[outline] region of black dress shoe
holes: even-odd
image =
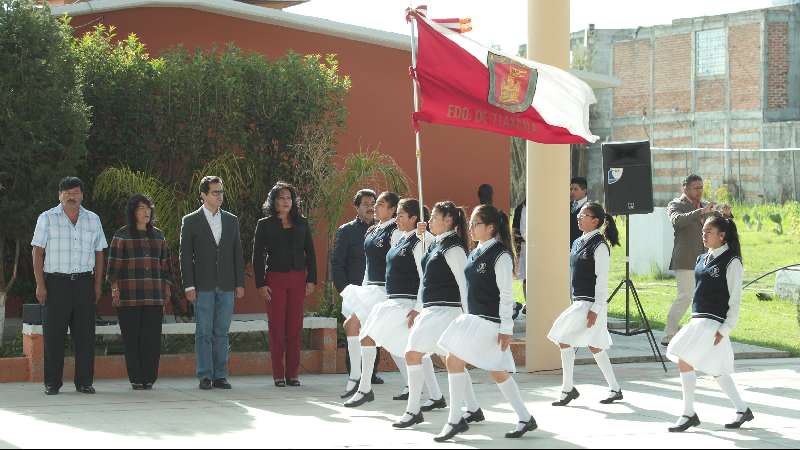
[[[45,386],[44,391],[45,395],[50,396],[54,396],[59,394],[60,388]]]
[[[357,392],[360,385],[360,380],[357,380],[349,379],[349,381],[355,383],[354,387],[351,390],[347,391],[341,395],[340,396],[341,399],[351,398]]]
[[[605,399],[600,401],[599,403],[604,404],[611,404],[617,401],[623,400],[623,395],[621,389],[618,391],[614,391],[612,390],[608,398]]]
[[[404,391],[404,392],[393,397],[394,402],[395,401],[407,401],[409,397],[408,389],[407,385]]]
[[[469,426],[463,418],[459,423],[455,424],[449,424],[451,428],[449,432],[437,435],[434,439],[435,442],[444,442],[450,440],[458,434],[465,432],[469,430]]]
[[[576,388],[572,387],[574,388],[569,392],[561,392],[567,395],[564,399],[552,403],[552,406],[565,406],[569,404],[573,400],[579,398],[580,395]]]
[[[737,420],[734,422],[726,424],[725,427],[727,429],[738,429],[746,422],[754,420],[754,415],[749,407],[745,412],[736,412],[739,416]]]
[[[385,382],[382,378],[378,376],[373,374],[372,379],[372,384],[375,385],[383,385]]]
[[[687,416],[681,416],[688,419],[686,422],[679,426],[673,426],[668,429],[669,432],[683,432],[692,427],[700,425],[700,421],[698,416],[699,415],[695,414],[691,417]]]
[[[76,386],[76,392],[84,394],[88,394],[91,395],[96,393],[96,389],[91,386]]]
[[[281,379],[282,380],[274,380],[274,383],[276,387],[283,388],[287,386],[286,381]]]
[[[445,399],[443,395],[441,398],[437,400],[433,400],[433,403],[429,405],[421,407],[421,411],[424,412],[428,412],[432,411],[436,409],[443,409],[447,407],[447,404]]]
[[[202,390],[211,390],[213,386],[213,382],[209,379],[202,379],[199,385],[199,389]]]
[[[358,400],[353,401],[352,399],[344,403],[344,406],[348,408],[355,408],[361,406],[366,403],[374,401],[375,398],[373,390],[368,393],[361,393],[362,397]],[[357,392],[360,393],[360,391]]]
[[[536,430],[538,426],[534,418],[532,416],[528,422],[518,422],[525,425],[522,429],[509,432],[505,434],[505,437],[511,439],[516,439],[521,437],[528,432]]]
[[[474,412],[467,411],[467,415],[464,418],[467,423],[477,423],[485,421],[485,417],[483,412],[480,408]]]
[[[291,379],[287,380],[287,385],[291,387],[300,387],[302,386],[301,382],[297,379]]]
[[[136,383],[132,383],[131,386],[134,391],[141,391],[145,390],[145,385],[143,384]]]
[[[424,418],[422,412],[415,414],[411,414],[410,412],[406,412],[406,415],[411,416],[408,420],[401,420],[393,424],[393,428],[402,429],[408,428],[414,425],[424,423]]]
[[[220,379],[214,380],[212,384],[213,388],[219,389],[228,390],[232,389],[232,385],[224,378]]]

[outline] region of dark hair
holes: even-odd
[[[211,184],[223,184],[223,180],[217,176],[204,176],[201,181],[199,187],[199,192],[202,194],[209,194]]]
[[[493,196],[494,192],[493,187],[489,184],[481,184],[478,189],[478,196],[480,204],[493,205]]]
[[[80,188],[83,192],[83,182],[77,177],[69,176],[62,179],[59,183],[59,192],[64,192],[76,188]]]
[[[493,206],[484,204],[477,206],[474,212],[486,226],[490,225],[494,226],[494,237],[499,241],[512,256],[512,264],[515,270],[516,266],[510,231],[510,225],[507,215]]]
[[[377,201],[377,194],[373,190],[369,189],[363,189],[358,191],[354,197],[353,202],[355,207],[360,207],[363,197],[371,197]]]
[[[686,187],[692,183],[697,182],[703,182],[703,178],[696,174],[692,174],[688,176],[682,181],[682,185],[684,188]]]
[[[729,219],[716,214],[707,219],[706,223],[713,226],[720,232],[725,233],[725,242],[729,247],[732,253],[738,258],[742,259],[741,244],[737,227],[733,219]]]
[[[453,230],[455,230],[459,238],[459,243],[466,252],[470,249],[470,244],[466,214],[464,208],[457,206],[453,201],[443,201],[435,204],[433,210],[434,212],[438,211],[445,217],[451,217],[453,221]]]
[[[279,180],[270,191],[267,198],[262,207],[265,217],[269,218],[278,216],[276,205],[277,198],[283,190],[288,190],[291,196],[292,206],[289,213],[289,217],[292,223],[296,223],[297,219],[301,218],[302,216],[300,208],[300,199],[296,189],[293,185]]]
[[[149,237],[153,237],[154,224],[155,220],[154,205],[152,200],[148,196],[138,193],[131,196],[128,201],[126,210],[127,224],[129,233],[134,236],[140,233],[137,227],[136,212],[140,204],[144,204],[150,208],[151,208],[151,215],[146,227],[146,235]]]
[[[601,229],[605,223],[605,228],[602,233],[606,240],[613,246],[620,246],[619,235],[618,229],[612,216],[608,214],[600,204],[595,202],[588,202],[582,209],[587,209],[591,212],[593,216],[599,220],[598,229]]]
[[[570,184],[576,184],[581,187],[582,190],[588,190],[588,182],[586,178],[584,177],[573,177],[570,182]]]
[[[407,214],[411,217],[417,217],[417,222],[425,221],[426,223],[430,218],[430,213],[427,207],[423,207],[423,213],[425,217],[421,220],[419,216],[420,214],[420,205],[417,199],[411,198],[404,198],[399,201],[398,206],[398,211],[401,210]]]
[[[385,191],[378,196],[376,201],[382,198],[389,204],[390,208],[397,208],[400,201],[399,195],[393,192]],[[377,222],[367,229],[367,233],[369,233],[379,225]],[[397,213],[396,214],[396,210],[392,217],[396,217]]]

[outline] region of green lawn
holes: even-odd
[[[791,301],[777,298],[770,301],[759,301],[755,294],[759,292],[773,294],[775,277],[772,275],[745,290],[740,319],[732,337],[736,341],[785,350],[800,357],[800,306]],[[746,282],[774,269],[791,264],[800,263],[800,238],[796,235],[778,235],[771,230],[754,231],[743,227],[741,231]],[[675,280],[653,275],[632,277],[646,313],[654,329],[663,330],[669,308],[676,292]],[[620,224],[622,247],[613,248],[609,288],[613,290],[624,277],[625,270],[624,227]],[[623,293],[617,296],[610,305],[609,312],[612,316],[625,317],[625,298]],[[522,299],[522,285],[518,281],[515,285],[515,298]]]

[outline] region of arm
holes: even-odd
[[[509,335],[513,335],[513,328],[514,324],[512,319],[514,306],[513,291],[513,263],[509,254],[505,253],[499,257],[495,266],[496,276],[496,280],[500,293],[500,304],[499,313],[501,322],[500,327],[500,334]]]
[[[261,290],[265,285],[265,269],[266,246],[266,221],[258,221],[254,234],[254,239],[252,257],[252,262],[256,287]]]
[[[235,271],[234,275],[236,279],[235,287],[244,290],[245,284],[244,261],[243,249],[241,239],[240,227],[238,218],[234,218],[234,259]],[[240,299],[243,295],[243,291],[241,296],[236,296]]]
[[[417,300],[413,309],[418,312],[422,312],[422,288],[423,272],[421,263],[424,256],[423,247],[426,249],[430,248],[430,235],[426,234],[422,236],[426,244],[424,246],[422,241],[418,242],[415,246],[412,253],[414,257],[416,267],[418,272],[418,276],[420,281],[418,289]]]
[[[194,243],[193,234],[190,229],[191,225],[189,220],[189,216],[185,216],[182,221],[179,248],[179,256],[182,280],[186,292],[195,290],[194,269],[193,271],[194,259]]]
[[[462,306],[464,313],[468,312],[468,306],[466,280],[464,271],[466,264],[466,254],[462,247],[456,246],[447,250],[445,254],[445,259],[453,274],[459,289]]]
[[[306,229],[305,242],[306,263],[307,271],[307,283],[312,284],[317,284],[317,263],[315,250],[310,225],[307,221]]]
[[[33,246],[32,255],[33,266],[36,283],[36,297],[38,302],[43,305],[46,303],[47,295],[44,272],[45,249],[38,246]]]
[[[112,239],[109,249],[108,261],[106,274],[106,278],[112,285],[118,282],[120,270],[122,269],[123,260],[125,255],[124,246],[121,239],[115,235]]]
[[[338,292],[341,293],[347,285],[347,277],[346,268],[347,254],[349,247],[348,235],[346,232],[346,226],[342,226],[337,230],[332,254],[331,263],[332,274],[334,285]]]
[[[95,292],[96,296],[95,301],[99,301],[101,294],[105,271],[105,256],[104,251],[108,246],[108,244],[98,217],[97,225],[98,229],[94,239],[95,261]]]
[[[680,210],[681,203],[673,201],[668,206],[668,210],[667,210],[671,223],[676,230],[681,229],[693,222],[702,220],[705,213],[705,209],[696,209],[690,212],[685,213]]]
[[[729,309],[726,320],[720,327],[718,332],[724,336],[730,336],[737,323],[740,313],[742,291],[743,265],[739,259],[733,259],[727,268],[726,273],[728,289],[730,294],[729,305]]]
[[[594,251],[596,283],[595,288],[595,301],[591,308],[592,311],[599,314],[606,310],[608,297],[608,284],[610,265],[610,255],[607,245],[600,244]]]

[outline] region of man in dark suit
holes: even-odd
[[[363,188],[354,195],[353,203],[356,210],[357,216],[354,220],[340,226],[337,232],[331,262],[331,268],[335,288],[340,293],[349,285],[362,285],[366,268],[366,257],[364,251],[364,242],[367,229],[374,224],[375,204],[378,195],[372,190]],[[380,358],[376,358],[375,368],[373,372],[372,384],[383,384],[383,380],[376,375]],[[349,374],[350,366],[349,353],[346,357],[347,370]]]
[[[195,303],[196,323],[195,345],[197,356],[197,375],[200,381],[200,389],[207,390],[214,388],[232,389],[228,381],[229,334],[234,308],[234,299],[244,298],[244,262],[238,218],[221,208],[224,198],[224,185],[220,177],[206,176],[201,181],[199,190],[203,205],[196,211],[185,216],[182,221],[180,248],[180,259],[182,278],[188,301]]]
[[[571,179],[570,192],[571,207],[570,220],[570,249],[575,240],[577,240],[582,234],[577,223],[577,217],[582,207],[585,206],[588,201],[588,183],[586,178],[582,177],[576,177]]]

